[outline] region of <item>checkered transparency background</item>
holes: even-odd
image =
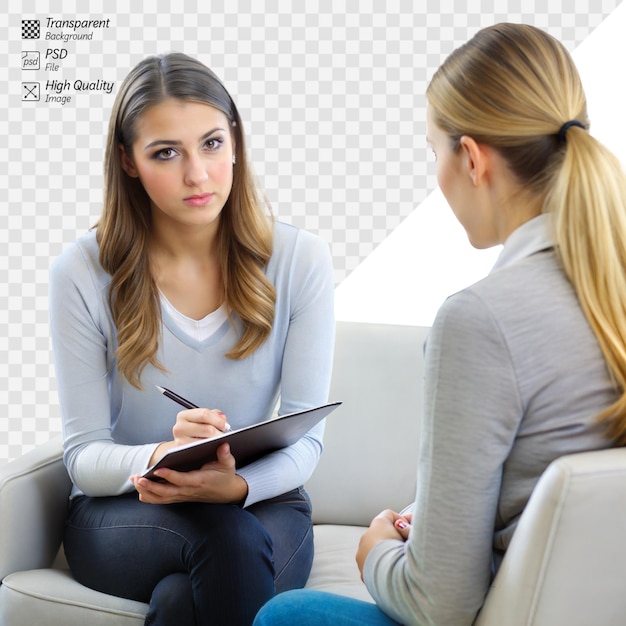
[[[95,0],[86,3],[75,0],[22,1],[0,15],[0,400],[0,464],[14,458],[62,429],[49,342],[47,302],[48,271],[51,260],[96,221],[101,207],[103,146],[108,118],[117,87],[130,68],[146,55],[176,50],[197,56],[219,74],[239,106],[258,179],[279,218],[305,228],[329,241],[338,284],[435,188],[434,167],[425,154],[425,88],[442,59],[482,27],[500,21],[528,22],[550,31],[572,50],[619,4],[620,0],[402,1],[256,1],[145,0],[142,13],[130,11],[128,2]],[[109,29],[93,29],[93,40],[64,42],[45,40],[46,32],[71,31],[45,26],[47,19],[109,19]],[[46,80],[114,81],[113,93],[68,91],[73,100],[65,105],[44,102]],[[68,53],[55,72],[44,69],[46,48],[66,48]],[[22,20],[40,19],[41,39],[21,39]],[[23,102],[23,82],[41,82],[41,102]],[[41,70],[22,70],[21,57],[23,51],[40,51]]]

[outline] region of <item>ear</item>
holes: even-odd
[[[118,145],[120,153],[121,165],[124,170],[130,177],[134,178],[138,178],[139,174],[132,160],[127,153],[123,145]]]
[[[464,159],[464,166],[474,185],[478,186],[484,181],[488,168],[489,156],[487,147],[476,142],[472,137],[464,135],[460,138],[459,143]]]

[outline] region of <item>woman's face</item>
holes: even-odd
[[[472,245],[477,248],[484,248],[492,246],[499,242],[495,227],[495,217],[492,213],[490,203],[485,201],[484,194],[481,194],[472,179],[472,158],[463,144],[454,150],[451,139],[434,121],[432,109],[428,106],[427,113],[427,142],[435,154],[437,163],[437,182],[452,211],[465,230]]]
[[[138,121],[136,138],[132,146],[132,154],[128,156],[122,148],[122,164],[126,172],[131,176],[139,178],[151,201],[153,220],[172,226],[217,226],[221,211],[231,191],[233,176],[233,161],[234,147],[227,117],[219,110],[207,104],[173,99],[167,99],[145,111]]]

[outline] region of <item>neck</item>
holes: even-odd
[[[150,270],[156,285],[177,310],[194,319],[201,319],[209,313],[217,309],[224,301],[224,289],[222,277],[222,265],[218,254],[216,232],[205,227],[195,227],[191,229],[166,230],[154,229],[150,244]]]
[[[203,226],[164,223],[160,221],[153,221],[150,237],[150,248],[151,254],[172,260],[181,259],[210,259],[216,256],[217,250],[217,240],[219,221]]]
[[[542,213],[543,198],[534,193],[523,188],[512,175],[506,166],[502,163],[500,172],[492,178],[491,192],[491,201],[496,209],[496,230],[499,243],[504,243],[513,231],[526,222]]]

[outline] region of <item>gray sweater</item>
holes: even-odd
[[[540,215],[511,234],[493,271],[483,280],[449,298],[438,313],[426,346],[425,401],[422,432],[419,451],[416,497],[411,535],[406,543],[390,540],[379,543],[366,558],[364,577],[369,590],[382,609],[402,624],[470,625],[475,619],[525,506],[540,475],[551,461],[564,454],[612,446],[594,420],[594,416],[617,398],[599,345],[559,264],[548,235],[548,218]]]

